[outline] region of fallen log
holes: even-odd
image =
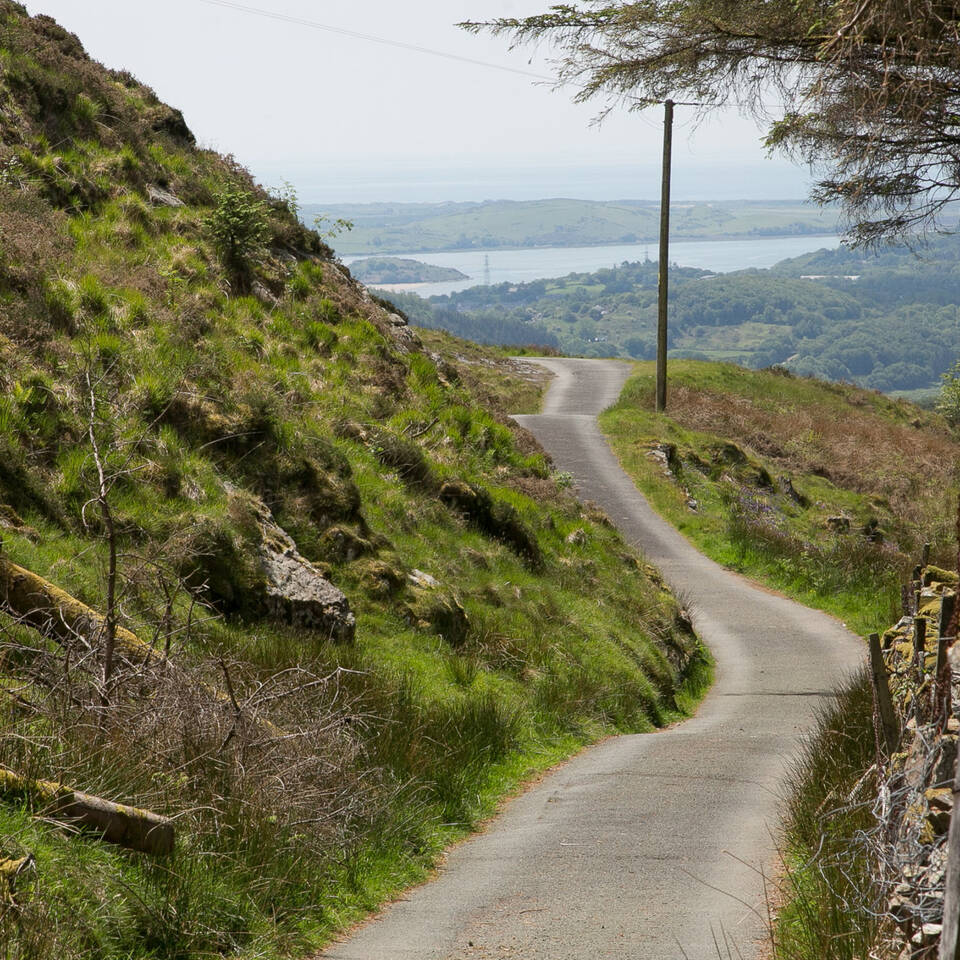
[[[15,564],[0,554],[0,605],[18,621],[63,644],[80,637],[91,644],[96,641],[103,629],[105,618],[95,610],[37,574]],[[196,681],[181,673],[164,654],[129,630],[117,624],[115,629],[115,650],[121,656],[132,662],[144,663],[151,661],[178,676],[184,684],[221,704],[230,703],[239,716],[240,708],[232,698],[200,681]],[[254,723],[270,736],[282,736],[282,731],[268,719],[254,719]]]
[[[61,783],[30,779],[0,767],[0,794],[15,797],[36,805],[42,816],[91,829],[105,841],[149,854],[162,855],[172,852],[174,845],[174,828],[172,820],[152,812],[112,802],[65,786]]]
[[[0,554],[0,604],[20,621],[62,642],[81,637],[91,641],[103,631],[105,621],[103,616],[65,591],[36,574],[15,564]],[[127,657],[143,660],[161,655],[152,646],[118,624],[115,628],[116,651]]]

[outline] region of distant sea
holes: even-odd
[[[521,249],[469,250],[438,253],[398,253],[391,256],[405,257],[436,265],[455,268],[468,275],[469,279],[450,282],[390,285],[384,289],[413,291],[425,297],[452,293],[488,282],[494,284],[505,282],[517,283],[559,277],[575,272],[586,273],[630,262],[657,258],[658,248],[656,243],[599,246]],[[840,245],[840,236],[829,235],[718,241],[677,241],[671,245],[670,263],[719,272],[727,272],[752,268],[767,268],[782,260],[825,248],[834,249]],[[367,257],[357,257],[347,260],[348,265]]]

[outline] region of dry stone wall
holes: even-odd
[[[876,830],[868,838],[883,910],[881,955],[905,960],[924,960],[938,956],[944,919],[944,899],[948,868],[948,833],[955,800],[954,785],[960,726],[960,660],[950,653],[956,627],[952,617],[957,597],[957,574],[928,565],[916,568],[914,581],[904,593],[904,616],[881,637],[871,636],[871,662],[874,690],[878,793],[875,806]]]

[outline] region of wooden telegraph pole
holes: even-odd
[[[668,98],[664,103],[664,123],[659,255],[657,361],[656,390],[656,412],[666,411],[668,308],[669,221],[670,207],[672,133],[674,102]]]

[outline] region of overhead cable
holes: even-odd
[[[478,60],[452,53],[397,40],[364,33],[295,16],[271,11],[230,0],[199,0],[209,5],[231,9],[239,12],[315,29],[365,41],[371,42],[496,70],[507,72],[548,83],[556,83],[556,78],[531,72],[501,64]]]

